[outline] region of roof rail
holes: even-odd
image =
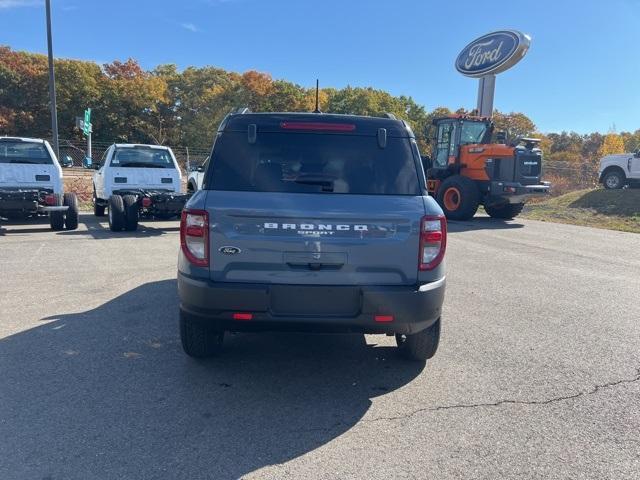
[[[383,114],[385,118],[388,118],[393,120],[397,120],[397,118],[394,114],[387,112],[386,112]]]
[[[238,107],[231,113],[236,114],[244,114],[249,113],[251,112],[249,108],[247,107]]]

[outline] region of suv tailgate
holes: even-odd
[[[424,213],[422,197],[397,195],[327,195],[254,192],[209,191],[206,202],[211,224],[210,246],[211,258],[210,277],[213,281],[305,285],[412,285],[417,283],[417,270],[420,220]]]

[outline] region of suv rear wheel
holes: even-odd
[[[455,220],[469,220],[474,216],[478,208],[480,199],[480,193],[475,183],[469,178],[459,175],[455,175],[444,180],[438,190],[437,199],[447,218]]]
[[[431,358],[435,355],[439,344],[440,332],[440,325],[441,321],[440,317],[433,325],[426,329],[414,334],[396,334],[396,340],[399,352],[402,356],[410,360],[419,361],[423,362]]]
[[[113,195],[109,198],[108,215],[109,224],[111,231],[122,231],[125,227],[125,215],[124,204],[122,196],[118,195]]]
[[[196,358],[205,358],[213,356],[219,353],[222,348],[224,336],[224,331],[219,331],[214,329],[203,321],[181,310],[180,313],[180,334],[182,346],[185,353],[190,356]]]
[[[512,219],[521,213],[524,207],[524,203],[518,203],[516,204],[508,204],[488,206],[484,207],[487,214],[493,218],[502,219]]]

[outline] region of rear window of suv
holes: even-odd
[[[388,138],[385,149],[378,147],[377,137],[352,135],[305,133],[259,133],[254,144],[249,144],[246,132],[223,132],[216,141],[209,176],[208,189],[230,191],[380,195],[419,195],[420,190],[416,166],[409,138]]]
[[[48,165],[53,164],[52,158],[43,143],[35,143],[20,141],[8,141],[2,140],[0,143],[0,164],[12,163],[13,164],[46,164]]]

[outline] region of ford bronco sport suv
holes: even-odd
[[[39,215],[49,215],[50,225],[53,230],[75,230],[78,226],[79,214],[78,201],[75,193],[63,193],[63,183],[61,167],[49,143],[42,139],[13,137],[0,137],[0,216],[13,220],[20,220]]]
[[[445,288],[446,219],[436,201],[428,195],[420,156],[411,128],[390,115],[386,118],[323,114],[244,113],[227,115],[218,130],[202,188],[193,195],[182,214],[178,277],[181,341],[186,354],[202,358],[219,352],[225,331],[293,330],[297,331],[348,332],[395,335],[400,352],[422,362],[435,355],[439,340],[441,311]]]

